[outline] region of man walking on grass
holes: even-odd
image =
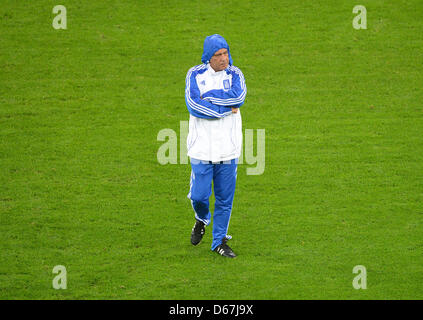
[[[215,34],[205,38],[202,59],[203,64],[195,66],[189,70],[186,77],[185,100],[190,115],[187,148],[191,164],[191,171],[190,188],[188,196],[194,210],[196,221],[191,234],[191,243],[195,245],[199,244],[205,232],[205,227],[211,223],[211,214],[209,208],[209,200],[213,183],[215,198],[215,209],[213,215],[213,241],[211,246],[212,250],[223,256],[232,258],[237,256],[227,244],[231,237],[227,234],[234,196],[237,173],[238,159],[241,153],[242,143],[242,125],[241,114],[239,109],[244,103],[247,91],[244,77],[240,69],[234,66],[228,44],[222,36]]]

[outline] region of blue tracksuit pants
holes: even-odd
[[[236,182],[238,159],[218,162],[204,161],[191,158],[191,169],[190,190],[188,197],[191,201],[195,214],[195,218],[201,221],[207,225],[211,223],[211,214],[209,208],[209,199],[211,195],[212,185],[213,180],[213,184],[215,197],[215,209],[213,215],[213,240],[211,248],[213,250],[222,243],[223,238],[227,237],[227,233],[231,214]]]

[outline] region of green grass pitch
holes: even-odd
[[[1,0],[0,11],[0,299],[423,299],[423,19],[423,4],[420,0],[308,1],[29,1]],[[211,229],[207,229],[203,243],[193,248],[189,240],[194,218],[188,195],[190,166],[186,164],[159,165],[156,152],[164,142],[156,140],[159,131],[168,127],[179,134],[179,122],[189,120],[184,98],[185,74],[190,67],[200,63],[204,37],[218,32],[228,40],[235,65],[243,70],[249,92],[242,113],[244,129],[266,129],[265,172],[261,175],[246,175],[247,163],[240,165],[229,232],[237,259],[225,259],[210,251]],[[60,4],[67,8],[67,30],[53,29],[53,7]],[[367,29],[353,29],[353,6],[361,4],[367,8]],[[55,265],[65,265],[67,272],[67,290],[57,290],[52,287]],[[355,265],[365,265],[367,272],[367,289],[353,289]]]

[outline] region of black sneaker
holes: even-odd
[[[226,257],[235,258],[236,256],[236,255],[228,245],[226,244],[227,240],[226,237],[222,242],[222,244],[218,246],[214,249],[214,251],[221,255]]]
[[[201,241],[205,232],[205,224],[199,220],[198,219],[192,229],[191,238],[191,243],[194,245],[198,245]]]

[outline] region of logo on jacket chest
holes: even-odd
[[[230,84],[229,79],[224,79],[223,82],[223,86],[224,90],[229,90],[230,88]]]

